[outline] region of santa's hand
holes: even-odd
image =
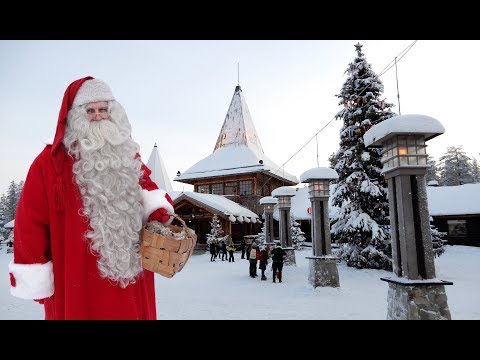
[[[157,221],[161,223],[164,223],[170,220],[170,215],[166,215],[167,211],[165,208],[160,208],[152,212],[148,218],[148,221]]]

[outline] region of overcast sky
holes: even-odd
[[[105,80],[111,87],[117,99],[125,108],[133,128],[133,138],[140,144],[142,159],[146,162],[156,141],[167,171],[174,178],[177,171],[184,171],[212,152],[238,80],[237,64],[240,63],[240,83],[265,154],[281,166],[341,110],[336,97],[345,79],[345,70],[356,54],[354,44],[360,41],[367,60],[377,75],[414,40],[299,40],[243,41],[236,40],[88,41],[36,41],[14,40],[0,42],[0,195],[6,191],[10,182],[24,180],[31,162],[44,146],[43,140],[53,137],[64,90],[74,80],[89,75]],[[427,152],[438,160],[448,146],[462,145],[468,156],[479,158],[477,98],[480,74],[477,68],[480,61],[480,41],[429,41],[419,40],[398,63],[398,80],[401,114],[427,114],[439,120],[446,127],[446,133],[428,142]],[[328,166],[327,157],[338,149],[341,120],[333,120],[318,136],[319,166]],[[314,139],[285,165],[285,170],[296,176],[317,165],[317,144]],[[395,105],[393,110],[398,113],[397,88],[394,66],[381,77],[385,87],[384,98]],[[172,181],[174,190],[190,190],[191,186]]]

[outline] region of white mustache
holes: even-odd
[[[85,138],[80,141],[80,144],[82,148],[88,151],[97,150],[101,149],[105,144],[106,141],[113,146],[117,146],[123,143],[130,138],[130,133],[126,131],[120,131],[117,125],[111,121],[107,120],[102,120],[100,121],[90,122]]]

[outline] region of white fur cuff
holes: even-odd
[[[51,261],[44,264],[15,264],[12,260],[9,264],[9,272],[13,275],[15,282],[15,286],[11,286],[10,293],[14,296],[24,299],[42,299],[50,297],[54,294],[54,286],[53,265]]]
[[[156,210],[161,208],[165,208],[169,213],[174,213],[174,209],[170,202],[165,198],[166,193],[164,190],[158,189],[149,191],[144,189],[142,191],[144,208],[143,221],[145,223],[152,212]],[[173,221],[173,217],[172,217],[166,222],[162,224],[167,225]]]

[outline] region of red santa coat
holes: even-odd
[[[33,162],[28,173],[18,205],[15,219],[14,238],[14,259],[9,265],[12,295],[26,299],[46,299],[44,303],[46,319],[156,319],[156,311],[154,281],[154,274],[146,269],[137,278],[136,283],[123,288],[100,276],[97,264],[97,257],[91,253],[84,235],[90,226],[79,213],[83,206],[82,198],[72,172],[73,159],[65,154],[65,149],[61,146],[53,157],[52,146],[48,145]],[[150,179],[150,170],[143,164],[144,176],[140,181],[144,202],[144,220],[155,210],[162,207],[173,213],[173,208],[170,197]],[[59,182],[61,185],[61,211],[58,210]],[[63,137],[63,127],[60,135],[57,127],[56,140],[59,136]]]

